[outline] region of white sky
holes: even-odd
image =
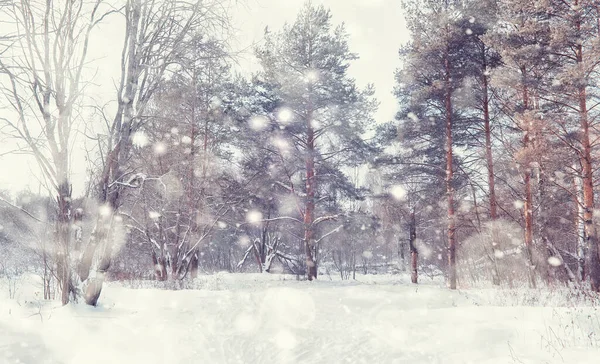
[[[384,122],[392,119],[396,111],[396,102],[392,94],[394,83],[394,70],[399,67],[398,48],[409,39],[399,0],[313,0],[313,4],[323,4],[332,11],[334,25],[344,22],[350,37],[350,50],[359,55],[360,59],[353,62],[349,71],[361,87],[372,82],[376,89],[376,96],[380,103],[380,107],[376,117],[377,122]],[[233,16],[234,25],[237,30],[233,44],[240,49],[247,49],[239,58],[239,69],[251,72],[257,70],[256,60],[252,54],[252,45],[261,41],[266,26],[275,31],[281,28],[285,22],[292,23],[305,0],[241,0],[241,4],[234,9]],[[94,85],[87,89],[88,95],[99,101],[106,101],[114,97],[114,86],[118,79],[122,36],[119,24],[112,22],[99,27],[89,43],[94,47],[90,55],[94,65],[92,70],[95,74]],[[39,187],[38,169],[34,159],[20,155],[0,155],[0,189],[14,191],[28,189],[38,192]],[[81,195],[86,173],[83,151],[77,146],[73,152],[72,169],[74,196]],[[0,152],[7,149],[0,144]]]

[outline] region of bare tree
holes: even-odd
[[[122,203],[122,196],[125,188],[138,187],[139,183],[131,184],[140,176],[129,163],[132,147],[132,135],[149,119],[146,113],[155,93],[168,76],[169,72],[177,68],[188,39],[194,34],[219,32],[225,30],[229,23],[224,0],[216,0],[193,2],[176,0],[168,1],[152,1],[128,0],[124,8],[125,24],[125,33],[121,61],[121,75],[117,91],[117,108],[114,118],[106,120],[106,137],[101,148],[101,172],[99,178],[99,202],[105,206],[108,213],[109,225],[99,220],[95,229],[96,233],[85,249],[79,271],[84,276],[90,271],[97,248],[101,246],[99,264],[92,270],[96,271],[94,281],[86,288],[86,303],[95,305],[101,292],[104,275],[110,266],[112,247],[110,232],[118,209]]]
[[[72,189],[70,174],[71,149],[73,145],[75,125],[78,120],[79,103],[87,80],[84,71],[87,59],[89,38],[94,27],[111,11],[101,12],[102,0],[97,0],[91,3],[84,1],[70,1],[59,4],[47,1],[17,1],[3,10],[12,20],[13,30],[16,36],[10,58],[2,58],[0,68],[4,77],[2,92],[7,104],[11,106],[11,116],[3,119],[9,133],[25,146],[37,162],[48,184],[55,193],[57,213],[55,232],[55,257],[62,304],[68,303],[71,295],[77,295],[76,288],[72,281],[71,227],[72,215],[71,207]]]

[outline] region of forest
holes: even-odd
[[[355,279],[357,274],[410,274],[412,283],[443,277],[450,289],[478,287],[574,287],[592,293],[600,291],[600,265],[597,204],[600,88],[600,1],[593,0],[404,0],[401,5],[410,40],[405,44],[386,44],[384,35],[372,41],[399,51],[393,92],[399,109],[394,120],[377,120],[376,84],[360,86],[348,71],[360,56],[350,48],[351,34],[327,7],[307,0],[295,20],[279,29],[265,28],[263,39],[251,48],[259,70],[248,73],[236,66],[239,52],[230,45],[236,30],[230,19],[230,0],[67,0],[0,1],[0,122],[1,158],[17,154],[34,165],[30,177],[40,188],[0,191],[0,276],[13,277],[32,272],[42,277],[43,299],[98,305],[106,281],[141,280],[165,281],[167,288],[215,272],[290,274],[301,280]],[[112,41],[115,64],[100,63],[93,55],[99,31],[118,30],[119,38]],[[85,189],[73,192],[74,174],[85,174]],[[102,76],[105,68],[117,70],[116,80]],[[105,89],[107,102],[89,90]],[[83,166],[72,161],[83,157]]]

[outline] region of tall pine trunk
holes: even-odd
[[[527,74],[523,66],[521,69],[523,80],[523,89],[522,98],[524,113],[524,135],[522,141],[523,147],[526,152],[523,169],[523,174],[525,199],[523,209],[525,228],[525,247],[527,263],[528,278],[530,287],[536,287],[535,278],[532,270],[533,268],[533,198],[531,186],[531,173],[530,156],[528,155],[531,142],[530,133],[532,132],[531,127],[532,122],[527,114],[530,106],[529,93],[527,82]]]
[[[594,201],[593,178],[593,169],[591,152],[590,131],[590,124],[588,114],[586,84],[582,81],[577,84],[577,93],[579,110],[578,111],[580,122],[580,133],[582,150],[580,154],[580,160],[582,167],[583,197],[584,210],[583,216],[585,231],[585,239],[587,247],[587,255],[588,267],[587,272],[590,279],[591,287],[594,291],[600,291],[600,262],[597,231],[594,222]],[[581,43],[576,44],[576,61],[578,70],[583,71],[583,47]],[[577,35],[581,35],[581,16],[576,16],[575,24]],[[579,5],[577,0],[574,5]]]
[[[498,217],[497,212],[497,202],[495,188],[494,162],[492,149],[491,129],[489,107],[489,85],[487,73],[486,52],[486,48],[485,44],[482,44],[482,60],[483,64],[482,75],[482,88],[483,98],[482,102],[485,139],[485,156],[486,160],[489,194],[489,212],[491,221],[495,221]],[[492,281],[494,285],[500,285],[500,276],[498,272],[498,268],[496,255],[494,253],[497,248],[498,243],[495,238],[496,234],[492,233],[492,252],[491,256],[493,261],[493,276]]]
[[[482,74],[483,110],[484,127],[485,137],[485,151],[488,174],[487,172],[488,181],[490,217],[492,221],[497,219],[497,202],[495,190],[495,186],[494,163],[492,151],[491,130],[489,108],[489,86],[488,81],[486,60],[485,51],[485,46],[483,46],[483,70]]]
[[[446,126],[446,176],[445,180],[447,199],[447,224],[448,252],[449,278],[450,288],[455,290],[457,285],[456,256],[456,240],[455,238],[456,226],[454,204],[453,167],[453,137],[452,133],[453,119],[453,112],[451,96],[452,96],[451,85],[450,63],[449,56],[450,50],[448,45],[445,50],[444,58],[445,78],[445,104]]]
[[[591,152],[591,145],[589,133],[589,124],[587,108],[585,87],[581,87],[578,94],[579,100],[579,114],[581,125],[581,140],[583,152],[580,158],[583,169],[582,173],[583,191],[583,203],[584,207],[583,216],[586,247],[587,249],[587,273],[589,277],[592,289],[595,291],[600,291],[600,264],[598,244],[598,238],[593,216],[594,208],[593,171]]]
[[[583,282],[586,278],[585,264],[586,258],[586,249],[584,217],[583,198],[582,188],[583,182],[581,176],[577,175],[574,179],[573,183],[575,192],[573,200],[575,207],[574,229],[576,240],[576,248],[578,264],[577,265],[577,277],[579,281]],[[575,165],[573,170],[577,170]]]
[[[316,184],[315,178],[314,143],[314,129],[312,125],[311,114],[310,112],[306,122],[307,132],[306,155],[306,206],[304,216],[304,251],[306,260],[307,274],[308,280],[312,280],[317,278],[317,268],[316,263],[313,257],[314,243],[314,227],[313,227],[315,203],[314,201]]]

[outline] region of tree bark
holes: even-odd
[[[580,156],[580,160],[582,167],[583,197],[584,209],[583,217],[585,230],[585,239],[588,252],[587,256],[588,276],[589,276],[592,290],[600,293],[600,250],[598,246],[599,241],[594,220],[594,200],[593,177],[593,168],[591,152],[590,129],[590,124],[588,114],[586,84],[581,80],[577,85],[580,127],[580,134],[582,149]],[[576,62],[579,70],[583,72],[583,47],[581,43],[576,44]],[[576,16],[575,24],[577,35],[581,35],[581,16]],[[575,5],[578,5],[578,1],[575,1]],[[577,11],[582,12],[579,8]]]
[[[314,147],[314,131],[311,118],[311,112],[306,120],[307,134],[306,161],[306,206],[304,216],[304,251],[306,260],[307,274],[308,280],[312,280],[317,278],[317,268],[316,263],[313,257],[314,243],[314,226],[313,228],[315,201],[314,203],[316,185],[315,174]]]
[[[487,175],[488,179],[490,213],[490,217],[492,221],[497,219],[497,203],[495,189],[494,161],[493,159],[491,135],[491,130],[489,108],[489,90],[486,60],[485,49],[485,45],[482,46],[483,71],[482,75],[483,101],[483,116],[484,120],[485,142],[486,161],[488,173]]]
[[[453,167],[453,137],[452,133],[453,121],[453,112],[451,96],[452,96],[451,84],[450,63],[449,56],[450,50],[448,45],[445,50],[444,58],[445,78],[445,92],[446,136],[446,176],[445,180],[447,199],[447,221],[448,256],[449,274],[449,281],[450,289],[456,289],[457,285],[456,256],[456,242],[455,238],[456,226],[454,204]]]
[[[74,287],[71,278],[70,250],[71,236],[71,185],[65,180],[60,183],[58,190],[58,194],[57,198],[58,208],[58,214],[56,231],[57,253],[56,261],[57,265],[57,275],[61,289],[61,301],[64,306],[70,302],[70,296],[74,291]]]
[[[110,208],[109,216],[99,216],[96,222],[96,228],[98,235],[95,241],[88,244],[89,261],[84,264],[89,265],[88,272],[91,268],[91,262],[97,248],[102,247],[99,265],[96,269],[96,277],[90,278],[85,288],[85,296],[86,304],[95,306],[101,293],[105,273],[110,267],[113,242],[110,239],[114,214],[119,207],[121,187],[115,183],[124,173],[124,164],[128,157],[131,144],[132,123],[134,115],[133,106],[138,83],[139,71],[137,66],[136,51],[138,30],[141,14],[141,4],[139,0],[130,0],[126,6],[126,41],[123,57],[128,54],[127,63],[123,58],[122,71],[122,82],[119,91],[118,109],[113,122],[112,138],[101,179],[101,189],[100,204]]]
[[[416,221],[414,207],[411,214],[411,218],[409,226],[409,245],[411,256],[411,281],[414,285],[418,283],[418,264],[417,266],[418,258],[418,251],[416,247],[416,240],[417,236],[416,231]]]
[[[573,200],[575,207],[574,212],[574,229],[576,240],[576,251],[578,260],[577,265],[577,277],[580,282],[585,281],[586,277],[585,265],[586,259],[586,249],[585,232],[584,215],[583,200],[582,187],[583,183],[580,175],[574,177],[574,188],[575,194]],[[574,166],[574,170],[576,170],[576,166]]]
[[[520,70],[521,71],[523,115],[522,126],[524,134],[522,141],[523,149],[525,153],[524,159],[521,163],[524,185],[524,199],[523,214],[525,226],[524,236],[527,265],[528,278],[530,287],[534,288],[536,284],[533,272],[533,254],[533,197],[531,187],[531,158],[530,154],[531,142],[530,134],[533,132],[532,127],[532,121],[527,113],[530,108],[530,100],[527,73],[525,67],[521,67]]]

